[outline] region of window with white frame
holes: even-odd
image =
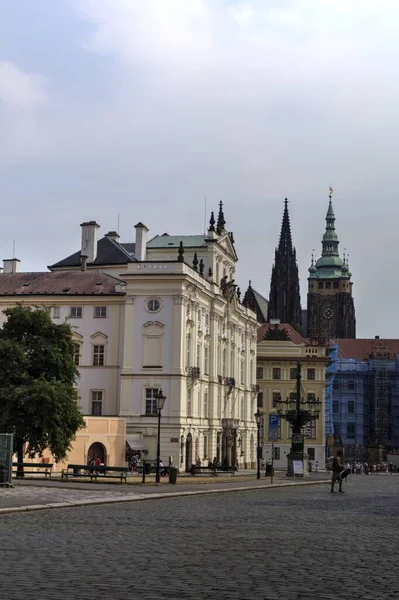
[[[200,368],[201,364],[201,348],[200,344],[197,344],[197,368],[201,369]]]
[[[186,366],[192,366],[191,363],[191,334],[189,333],[187,333],[186,340]]]
[[[75,342],[74,345],[74,364],[77,366],[81,365],[80,364],[80,359],[81,353],[80,355],[81,349],[81,345],[79,342]]]
[[[226,374],[226,370],[227,356],[227,352],[225,348],[224,347],[222,354],[222,374],[225,378]]]
[[[95,306],[94,309],[94,318],[106,318],[107,316],[107,307],[105,306]]]
[[[157,405],[156,399],[159,392],[159,388],[145,388],[145,414],[151,416],[158,414]]]
[[[221,418],[222,414],[222,396],[220,387],[219,386],[217,395],[218,403],[218,418]]]
[[[52,316],[55,320],[56,319],[60,318],[60,307],[58,306],[54,306],[52,309]]]
[[[244,382],[244,361],[242,358],[240,366],[240,382],[243,386]]]
[[[256,378],[259,379],[263,379],[264,375],[264,371],[263,367],[257,367],[256,372]]]
[[[75,307],[70,307],[70,317],[73,318],[82,318],[83,314],[83,308],[80,306],[73,306]]]
[[[191,390],[187,390],[187,417],[192,417],[192,392]]]
[[[204,403],[203,407],[204,415],[203,413],[204,418],[208,418],[208,392],[209,391],[205,390],[204,395]]]
[[[208,346],[205,346],[204,349],[204,372],[207,376],[209,373],[209,350]]]
[[[104,366],[105,362],[105,345],[101,344],[95,344],[97,345],[93,345],[93,366]]]
[[[91,414],[97,416],[101,416],[103,413],[103,402],[104,392],[101,390],[96,390],[91,392],[91,405],[92,403],[91,410]]]

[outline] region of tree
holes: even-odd
[[[76,401],[76,393],[74,387],[78,374],[74,361],[75,346],[70,325],[66,323],[54,324],[46,311],[40,308],[32,309],[19,304],[16,308],[5,309],[4,313],[8,319],[0,330],[0,431],[14,433],[15,446],[18,456],[18,463],[22,463],[26,443],[28,457],[41,456],[46,447],[50,450],[56,462],[65,459],[78,430],[86,425]]]

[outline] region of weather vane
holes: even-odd
[[[333,193],[333,189],[330,185],[329,187],[329,197],[331,200]]]

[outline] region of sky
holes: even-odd
[[[134,241],[134,225],[140,220],[150,228],[149,235],[203,233],[206,197],[207,215],[223,201],[228,229],[234,232],[239,259],[237,281],[244,291],[250,278],[257,291],[268,296],[274,250],[280,232],[284,197],[288,197],[293,237],[300,269],[302,305],[306,306],[307,275],[312,251],[319,257],[330,184],[334,189],[334,206],[341,251],[347,249],[354,285],[358,337],[399,337],[397,299],[399,295],[398,250],[399,129],[398,104],[399,3],[386,0],[31,0],[0,0],[0,122],[1,248],[4,258],[11,258],[15,239],[15,254],[21,261],[21,271],[41,270],[80,248],[80,222],[96,219],[103,234],[117,227],[119,215],[121,241]]]

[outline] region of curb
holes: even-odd
[[[38,511],[56,509],[80,507],[142,501],[154,500],[181,497],[228,493],[262,490],[273,490],[278,488],[308,486],[330,483],[330,480],[322,480],[318,481],[310,481],[301,483],[295,482],[242,487],[238,488],[231,488],[200,490],[153,494],[137,494],[127,495],[123,497],[115,497],[84,500],[68,501],[64,502],[32,505],[13,507],[0,508],[0,516],[7,514]]]

